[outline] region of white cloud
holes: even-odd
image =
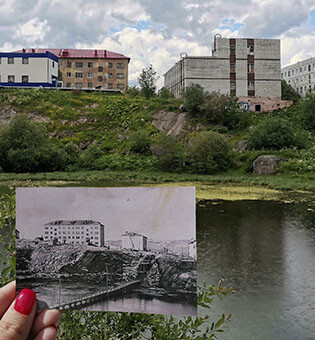
[[[42,23],[38,18],[34,18],[23,24],[21,24],[17,27],[16,36],[16,37],[21,38],[27,42],[29,44],[39,43],[43,42],[46,35],[50,30],[51,29],[47,24],[47,20],[44,20]]]

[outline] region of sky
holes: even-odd
[[[43,234],[43,224],[57,220],[93,220],[105,225],[106,240],[121,240],[121,235],[127,231],[139,233],[146,236],[150,239],[163,240],[188,240],[196,238],[195,225],[195,187],[133,188],[43,188],[17,188],[16,197],[16,223],[21,238],[32,239]]]
[[[129,68],[129,86],[137,85],[137,79],[142,70],[152,64],[157,74],[157,88],[163,87],[163,74],[179,60],[180,53],[184,52],[190,55],[211,55],[211,45],[215,34],[220,34],[224,37],[267,38],[281,39],[281,61],[283,67],[315,55],[315,0],[162,0],[53,0],[0,0],[0,52],[7,52],[25,47],[74,48],[106,49],[131,57]]]

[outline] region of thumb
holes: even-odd
[[[0,321],[0,340],[26,340],[28,336],[35,316],[36,308],[36,293],[29,289],[23,289],[18,295],[15,301],[11,305]]]

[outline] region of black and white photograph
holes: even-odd
[[[36,292],[39,308],[44,309],[50,308],[96,311],[113,311],[177,315],[197,315],[197,259],[196,238],[195,187],[88,188],[70,188],[40,187],[38,188],[16,188],[17,289],[30,288]]]

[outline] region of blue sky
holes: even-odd
[[[158,87],[163,85],[163,74],[179,59],[180,53],[185,52],[191,55],[211,55],[211,46],[214,35],[218,33],[225,37],[281,38],[281,58],[283,66],[315,55],[315,0],[309,0],[227,0],[223,1],[211,0],[121,0],[112,1],[105,0],[0,0],[0,51],[10,51],[24,47],[95,48],[105,49],[124,54],[131,58],[129,69],[129,85],[135,85],[142,68],[152,64],[159,77]]]

